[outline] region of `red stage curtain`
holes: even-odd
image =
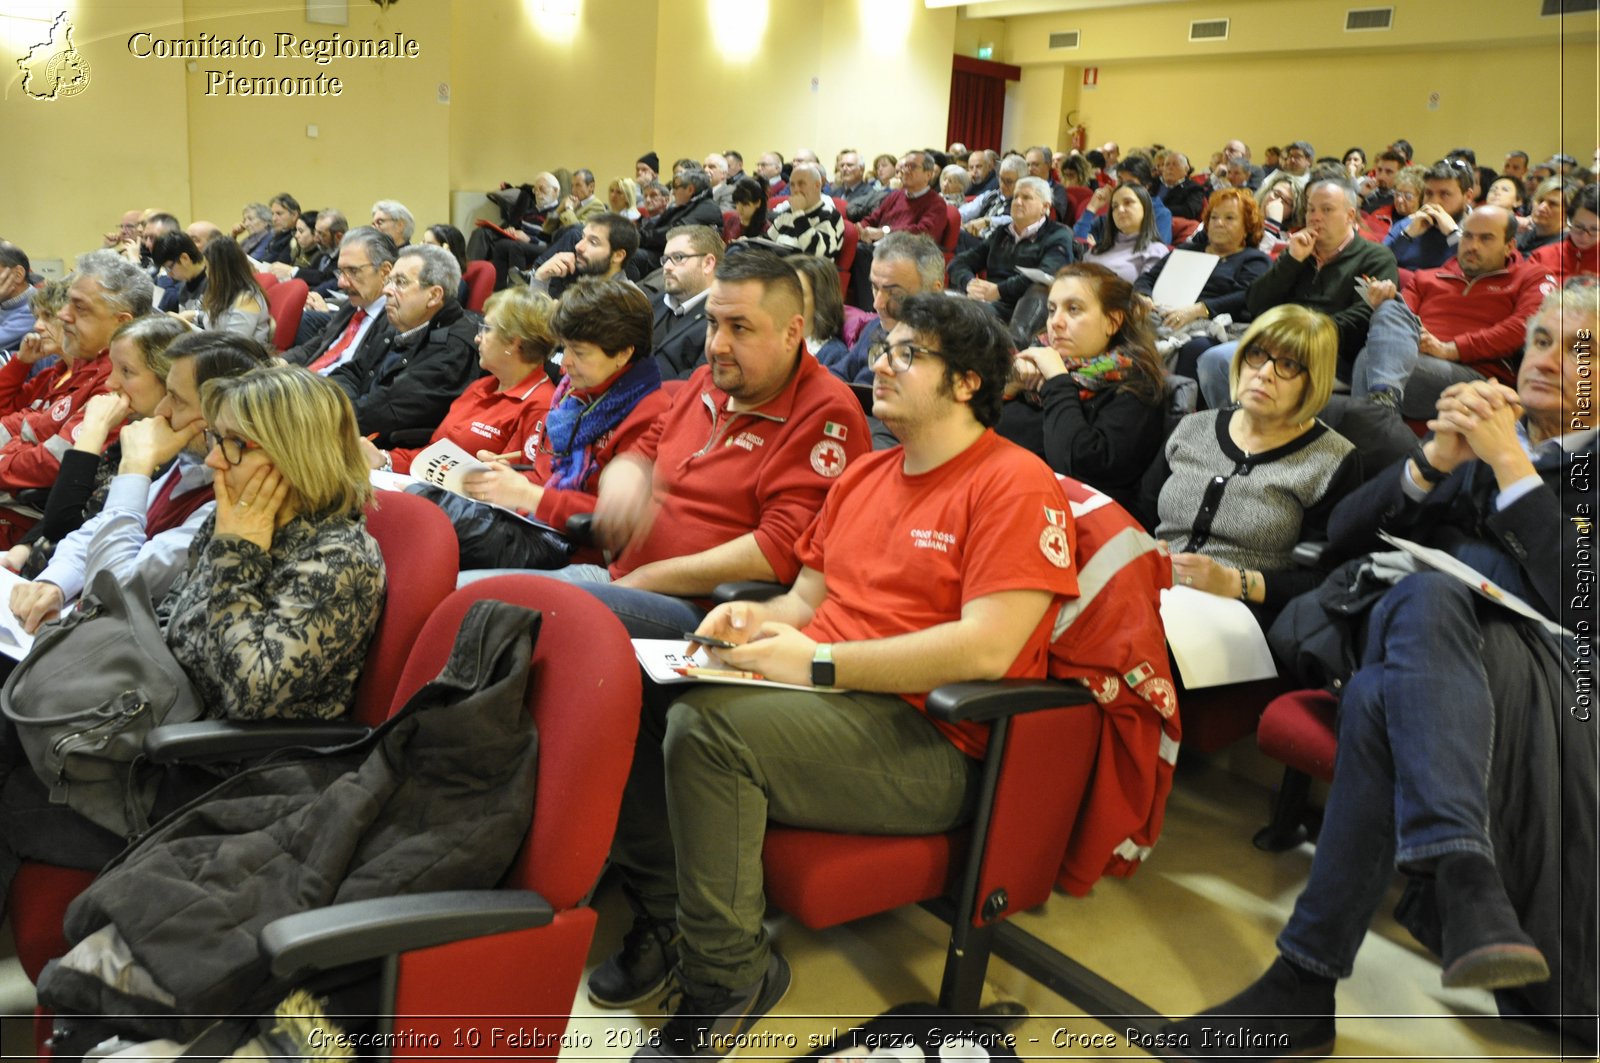
[[[974,150],[982,148],[1000,150],[1003,120],[1006,81],[1020,79],[1020,68],[961,56],[954,57],[947,126],[946,144],[959,142]]]

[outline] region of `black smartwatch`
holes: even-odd
[[[831,687],[835,685],[835,667],[832,657],[832,649],[831,644],[820,644],[816,647],[811,666],[811,684],[816,687]]]

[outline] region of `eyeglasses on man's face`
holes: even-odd
[[[706,253],[685,253],[677,252],[662,255],[662,261],[667,264],[678,266],[692,260],[700,259],[706,257]]]
[[[340,276],[349,281],[354,282],[360,275],[363,270],[377,268],[369,263],[351,266],[340,266],[336,267],[336,271]]]
[[[869,366],[875,366],[881,358],[887,357],[890,368],[897,373],[909,371],[912,367],[917,356],[930,357],[942,354],[939,350],[915,344],[909,341],[890,342],[881,339],[869,348]]]
[[[1243,352],[1242,362],[1251,369],[1259,369],[1271,361],[1276,376],[1280,379],[1291,380],[1306,372],[1307,366],[1299,360],[1279,355],[1275,355],[1259,345],[1253,344]]]

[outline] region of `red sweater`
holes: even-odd
[[[477,379],[456,399],[431,437],[429,445],[447,437],[472,455],[484,449],[500,454],[514,450],[523,451],[527,462],[534,462],[533,455],[555,387],[541,368],[509,390],[499,391],[499,380],[491,375]],[[409,448],[390,451],[393,469],[402,473],[408,472],[414,458],[423,448]]]
[[[892,231],[912,231],[925,233],[937,243],[941,243],[946,233],[947,223],[946,201],[931,187],[923,195],[910,200],[902,189],[893,190],[861,223],[869,227],[888,227]]]
[[[1454,258],[1441,267],[1415,271],[1406,282],[1402,295],[1406,303],[1421,320],[1424,328],[1441,340],[1456,343],[1460,362],[1514,386],[1515,374],[1508,361],[1521,350],[1527,320],[1535,313],[1544,295],[1556,282],[1536,263],[1525,263],[1513,255],[1504,269],[1469,279],[1464,276],[1458,259]]]
[[[62,361],[52,369],[28,378],[33,366],[13,359],[0,368],[0,448],[0,491],[12,493],[25,489],[50,486],[55,480],[63,453],[72,447],[88,398],[105,391],[111,366],[106,352],[92,359],[73,363]],[[114,429],[109,437],[113,441],[119,432]]]
[[[1538,249],[1530,256],[1530,261],[1538,264],[1553,274],[1558,282],[1563,283],[1569,278],[1583,274],[1600,275],[1600,244],[1593,245],[1588,251],[1579,251],[1573,243],[1569,235],[1561,240]]]
[[[729,397],[712,383],[710,366],[701,366],[676,392],[674,403],[642,441],[638,454],[654,461],[654,494],[658,511],[648,533],[628,546],[610,568],[615,579],[651,561],[696,554],[751,533],[779,582],[790,583],[800,572],[793,545],[818,512],[826,492],[849,461],[871,450],[871,436],[859,402],[851,389],[815,360],[800,353],[797,369],[782,392],[754,412],[729,412]]]

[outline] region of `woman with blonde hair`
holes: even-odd
[[[620,177],[613,180],[608,187],[608,204],[611,211],[622,215],[637,223],[641,217],[641,194],[637,182],[632,177]]]
[[[1325,538],[1328,514],[1336,503],[1359,483],[1359,463],[1352,444],[1316,418],[1331,394],[1337,362],[1338,333],[1331,319],[1322,313],[1288,303],[1261,314],[1239,342],[1230,367],[1231,406],[1185,416],[1168,439],[1163,454],[1166,475],[1158,493],[1156,534],[1172,546],[1175,581],[1183,586],[1244,601],[1264,624],[1293,596],[1318,585],[1323,573],[1295,565],[1290,556],[1296,543]]]
[[[1287,243],[1287,237],[1305,226],[1306,186],[1285,171],[1276,171],[1267,177],[1255,196],[1263,221],[1264,231],[1257,247],[1270,255],[1277,246]]]

